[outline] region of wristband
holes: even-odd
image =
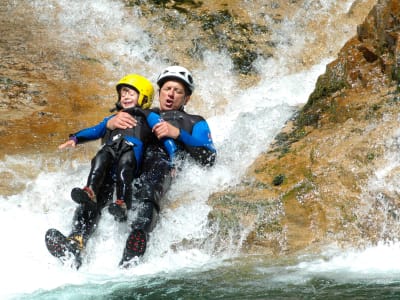
[[[78,142],[78,140],[76,136],[72,135],[69,137],[69,140],[75,141],[74,142],[76,145]]]

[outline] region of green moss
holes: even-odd
[[[275,138],[275,142],[276,141],[278,145],[281,145],[289,140],[289,134],[284,132],[279,133]]]
[[[205,31],[209,30],[214,31],[215,27],[219,25],[227,23],[231,23],[233,19],[230,13],[226,10],[222,10],[215,13],[209,14],[205,14],[201,16],[200,16],[199,20],[201,21],[201,28]]]
[[[321,113],[330,110],[335,109],[334,103],[324,103],[323,99],[344,88],[350,87],[346,80],[344,75],[346,66],[338,62],[337,64],[327,68],[326,73],[320,76],[317,81],[316,86],[314,90],[311,94],[307,102],[302,111],[301,116],[299,119],[300,126],[309,125],[315,125],[318,120]]]
[[[375,154],[371,152],[370,151],[367,155],[367,160],[370,161],[374,160],[375,156]]]
[[[269,40],[269,29],[267,26],[253,23],[240,22],[238,17],[232,14],[230,10],[226,9],[210,12],[204,10],[200,13],[194,9],[203,6],[203,2],[191,0],[185,1],[173,0],[125,0],[126,5],[132,7],[138,5],[142,7],[147,6],[148,10],[159,14],[163,22],[170,28],[177,30],[186,26],[189,22],[198,25],[202,31],[198,38],[192,41],[192,47],[186,50],[186,54],[195,59],[202,59],[202,54],[206,48],[228,53],[233,63],[234,70],[241,74],[254,74],[258,72],[253,66],[254,61],[259,57],[266,58],[273,56],[266,48],[260,49],[259,44],[260,39],[265,40],[264,47],[275,47],[274,43]],[[179,14],[164,13],[162,10],[172,10],[179,11]]]
[[[319,82],[321,83],[317,82],[317,89],[310,95],[309,102],[310,100],[312,104],[313,103],[317,102],[319,99],[324,98],[331,95],[337,91],[342,89],[345,88],[349,88],[348,84],[344,79],[335,77],[333,78],[328,78],[331,79],[327,82],[325,81]]]
[[[369,120],[378,117],[379,113],[378,110],[382,107],[379,104],[375,104],[369,108],[366,113],[365,118],[367,120]]]
[[[278,186],[284,183],[284,182],[286,178],[284,174],[280,174],[276,176],[275,176],[272,182],[272,183],[274,186]]]
[[[393,67],[392,69],[391,76],[392,80],[394,80],[395,81],[397,85],[396,92],[399,93],[400,93],[400,68],[398,67]]]
[[[165,7],[166,5],[171,3],[173,8],[179,8],[176,10],[183,9],[178,5],[186,5],[194,7],[198,7],[202,5],[203,4],[201,1],[185,0],[147,0],[148,3],[156,5]],[[132,3],[138,5],[146,1],[137,0],[135,1],[127,1],[128,3]]]
[[[130,7],[138,6],[138,5],[142,4],[143,1],[141,0],[126,0],[125,1],[124,0],[125,6]]]
[[[216,228],[218,228],[218,239],[222,242],[229,240],[230,242],[236,238],[240,237],[242,233],[246,230],[243,226],[243,221],[241,217],[245,216],[252,219],[254,222],[254,231],[257,236],[265,237],[269,234],[283,231],[283,227],[280,223],[280,217],[282,214],[282,207],[280,201],[270,201],[266,199],[260,199],[253,201],[250,203],[230,195],[229,198],[229,205],[225,202],[222,209],[213,209],[209,215],[209,220],[210,226],[217,224]]]
[[[282,200],[285,202],[291,199],[295,199],[310,192],[310,191],[314,189],[314,185],[310,181],[306,180],[301,183],[293,188],[283,195]]]
[[[280,154],[278,158],[281,158],[285,156],[286,154],[290,152],[290,146],[286,144],[287,145],[283,145],[281,148],[280,146]]]
[[[78,56],[80,60],[81,60],[93,63],[100,63],[102,62],[98,59],[89,57],[85,55],[81,54],[78,55]]]
[[[256,228],[256,232],[257,236],[265,237],[266,236],[269,234],[274,233],[282,233],[283,231],[283,227],[279,220],[272,220],[271,222],[267,223],[260,223],[260,225]]]
[[[252,72],[253,72],[253,62],[257,59],[258,55],[258,53],[249,49],[241,49],[237,51],[230,49],[228,49],[229,52],[235,54],[232,58],[235,69],[240,71],[240,73],[244,74],[248,74]]]
[[[21,81],[11,79],[7,77],[0,77],[0,90],[7,90],[10,88],[14,87],[14,86],[26,89],[28,88],[28,85],[25,83]]]
[[[249,74],[254,72],[253,63],[259,56],[266,58],[271,56],[273,54],[261,52],[254,46],[258,43],[256,37],[266,33],[270,30],[265,26],[248,23],[237,22],[237,19],[227,10],[222,10],[209,14],[204,14],[200,16],[194,16],[195,19],[201,23],[201,27],[204,32],[208,33],[207,37],[209,42],[217,46],[218,50],[222,51],[227,50],[233,62],[235,70],[242,74]]]

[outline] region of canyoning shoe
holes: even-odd
[[[127,268],[133,265],[135,265],[139,262],[139,258],[144,255],[146,249],[147,241],[147,233],[142,230],[135,230],[130,233],[127,240],[125,248],[123,254],[123,256],[119,264],[122,267]]]
[[[92,210],[96,210],[97,206],[96,198],[94,193],[90,188],[86,187],[82,188],[84,189],[78,188],[73,188],[71,192],[71,196],[72,200],[79,204],[85,205],[88,209]]]
[[[56,229],[49,229],[45,235],[45,240],[46,246],[51,255],[55,257],[60,259],[63,264],[70,264],[78,270],[82,263],[80,254],[83,248],[83,240],[81,236],[68,237],[64,236],[61,232]]]
[[[123,222],[127,220],[127,208],[126,203],[122,200],[116,200],[115,203],[111,203],[108,208],[110,214],[113,215],[116,221]]]

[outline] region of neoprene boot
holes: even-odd
[[[128,237],[121,261],[120,261],[119,265],[126,268],[131,266],[132,260],[133,262],[135,258],[137,260],[142,256],[143,256],[146,250],[147,240],[147,233],[142,230],[137,229],[132,231]]]
[[[127,206],[124,200],[117,199],[114,203],[111,203],[108,208],[109,211],[111,215],[113,215],[116,221],[122,222],[127,220]]]
[[[92,210],[96,210],[97,206],[97,203],[95,194],[92,189],[88,187],[84,187],[83,189],[79,188],[73,188],[71,192],[71,196],[72,200],[79,204],[85,205],[88,209]]]
[[[45,238],[45,242],[48,249],[51,255],[60,259],[62,263],[66,263],[68,261],[72,258],[73,259],[72,263],[78,270],[82,263],[80,254],[83,249],[83,240],[82,236],[74,235],[75,236],[66,237],[59,231],[56,229],[49,229],[46,233]]]

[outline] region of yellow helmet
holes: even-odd
[[[121,79],[116,86],[117,91],[119,96],[118,103],[120,99],[120,90],[122,86],[126,86],[134,88],[139,94],[138,105],[144,109],[150,108],[151,107],[154,95],[154,89],[152,83],[146,78],[140,75],[136,74],[128,74]]]

